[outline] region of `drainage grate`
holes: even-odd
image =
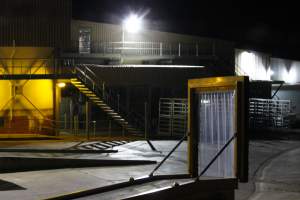
[[[118,146],[120,146],[128,143],[131,141],[105,141],[101,142],[90,142],[81,144],[70,149],[83,150],[103,150],[111,148]]]

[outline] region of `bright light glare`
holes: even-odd
[[[60,88],[64,88],[66,85],[66,83],[62,82],[60,83],[59,83],[56,85]]]
[[[139,17],[139,16],[135,14],[131,14],[123,23],[123,25],[126,31],[130,33],[138,33],[142,28],[142,17]]]
[[[286,83],[293,84],[297,83],[297,71],[293,66],[289,71],[286,69],[285,68],[282,74],[283,78],[283,79]]]
[[[255,78],[256,63],[255,62],[255,55],[251,52],[244,51],[241,55],[241,64],[242,72],[246,74],[243,75],[247,75],[252,78]]]
[[[270,80],[272,79],[270,78],[274,75],[274,71],[270,69],[272,68],[268,68],[267,72],[267,76],[269,79]]]

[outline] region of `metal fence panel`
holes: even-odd
[[[250,126],[253,128],[264,128],[268,127],[281,128],[285,128],[289,127],[289,117],[288,117],[290,113],[290,100],[280,100],[266,99],[252,98],[251,97],[249,106],[250,122]]]
[[[159,133],[160,135],[171,136],[180,136],[185,134],[186,133],[187,123],[187,110],[188,108],[187,103],[187,99],[169,98],[161,98],[159,104]]]

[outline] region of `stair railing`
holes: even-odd
[[[75,73],[78,79],[81,81],[100,98],[117,113],[129,123],[132,127],[138,129],[142,134],[142,129],[143,131],[145,125],[145,121],[144,116],[133,111],[129,111],[124,107],[126,106],[121,105],[119,99],[119,94],[112,89],[106,86],[105,82],[91,70],[89,66],[84,64],[80,64],[75,67]]]

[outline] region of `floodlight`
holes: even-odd
[[[139,17],[139,16],[135,14],[131,14],[128,18],[124,20],[123,25],[125,30],[130,33],[138,33],[142,28],[142,17]]]

